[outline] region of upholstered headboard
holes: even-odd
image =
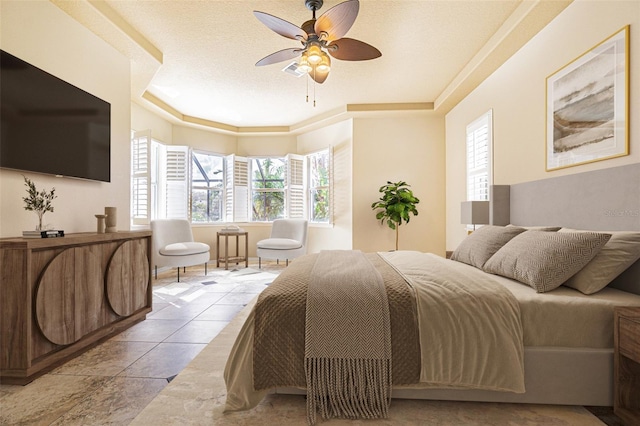
[[[526,226],[558,226],[599,231],[640,231],[640,162],[635,164],[511,185],[498,185],[491,188],[491,223],[498,225],[512,224]],[[616,279],[610,286],[640,295],[640,259]]]

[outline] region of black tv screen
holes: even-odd
[[[110,107],[109,103],[42,70],[0,49],[0,167],[101,181],[110,182]]]

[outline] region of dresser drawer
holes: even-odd
[[[625,356],[637,362],[640,362],[640,322],[633,321],[623,317],[619,321],[619,351]]]

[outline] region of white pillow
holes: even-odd
[[[599,291],[605,287],[630,266],[640,258],[640,232],[624,231],[603,231],[603,233],[611,234],[610,240],[604,245],[600,251],[584,268],[579,271],[562,285],[576,289],[587,295],[595,293]],[[590,232],[592,231],[576,230],[567,228],[563,228],[558,232],[562,233],[569,232]]]

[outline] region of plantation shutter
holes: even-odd
[[[131,166],[132,174],[131,185],[131,225],[149,225],[151,216],[151,130],[144,130],[146,131],[134,132],[131,142],[131,156],[132,162]]]
[[[225,220],[228,222],[249,222],[249,181],[248,168],[249,164],[247,158],[237,156],[233,154],[225,157],[226,176],[225,187],[226,200],[225,201]]]
[[[305,170],[306,166],[305,157],[293,154],[289,154],[285,157],[287,166],[286,177],[286,209],[289,218],[306,218],[305,189],[304,183],[305,177]]]
[[[189,180],[190,152],[189,147],[185,146],[166,145],[165,147],[163,196],[164,218],[171,219],[189,219],[189,197],[190,193]]]
[[[491,153],[492,135],[491,110],[467,126],[467,139],[466,143],[467,159],[467,201],[484,201],[489,200],[489,187],[491,180]]]
[[[329,219],[329,223],[333,223],[333,218],[334,194],[333,186],[334,178],[334,169],[333,165],[334,161],[333,154],[333,147],[329,145],[328,149],[329,163],[329,206],[330,210]]]

